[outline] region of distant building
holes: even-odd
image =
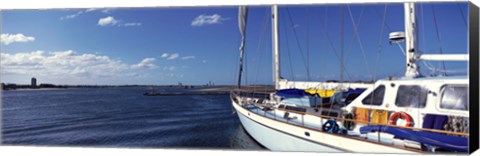
[[[35,77],[32,77],[31,80],[31,87],[36,87],[37,85],[37,81]]]
[[[210,81],[205,85],[208,86],[214,86],[214,83],[211,81]]]

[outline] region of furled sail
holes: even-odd
[[[247,16],[248,10],[246,6],[239,6],[238,21],[239,28],[242,38],[241,44],[239,49],[240,53],[240,61],[239,72],[238,83],[238,87],[240,87],[241,83],[242,74],[243,66],[243,60],[245,47],[246,33],[246,28]]]

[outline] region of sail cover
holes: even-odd
[[[247,6],[239,6],[238,9],[238,27],[242,36],[242,42],[239,49],[240,51],[240,67],[238,77],[238,86],[239,88],[242,80],[243,61],[243,57],[245,52],[245,42],[247,27],[247,15],[248,11]]]
[[[246,6],[239,6],[239,10],[238,19],[239,29],[242,36],[242,43],[240,47],[240,48],[241,53],[244,48],[244,46],[246,31],[246,23],[248,10]]]

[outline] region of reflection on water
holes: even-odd
[[[252,143],[253,138],[250,137],[245,130],[242,126],[243,125],[238,125],[233,135],[232,135],[230,147],[234,148],[235,149],[243,149],[260,150],[264,150],[265,148],[255,142],[256,143]]]

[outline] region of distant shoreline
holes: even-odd
[[[72,88],[17,88],[15,89],[11,89],[3,90],[2,88],[2,91],[19,90],[17,91],[31,91],[40,90],[38,91],[45,90],[55,90],[70,89],[74,89]]]
[[[161,91],[159,92],[152,89],[153,90],[144,93],[143,95],[148,96],[166,96],[187,95],[228,95],[232,91],[240,89],[240,90],[248,92],[265,93],[269,93],[275,91],[273,86],[241,86],[243,87],[239,88],[236,86],[220,86],[212,87],[214,86],[210,86],[207,88],[184,88],[189,90],[185,90],[176,91],[170,92],[172,91],[165,91],[167,92]]]
[[[255,86],[243,86],[240,88],[241,90],[256,91],[273,91],[275,90],[273,86],[257,86],[253,85]],[[208,88],[200,89],[197,91],[231,91],[239,88],[236,87],[238,86],[225,86],[224,87],[220,87]]]
[[[32,87],[29,85],[22,85],[8,84],[6,85],[2,85],[1,91],[20,90],[51,90],[70,89],[93,88],[121,88],[138,87],[153,88],[157,89],[166,88],[176,88],[193,89],[194,91],[211,92],[228,92],[237,89],[237,86],[229,85],[208,86],[202,85],[186,85],[182,86],[174,85],[97,85],[99,86],[91,85],[43,85],[36,87]],[[273,86],[265,85],[254,85],[250,86],[242,86],[241,88],[242,90],[259,91],[274,90]]]
[[[63,85],[45,84],[41,84],[37,86],[28,85],[24,84],[8,84],[2,83],[1,86],[1,90],[14,90],[21,89],[23,90],[28,89],[32,90],[43,89],[57,89],[78,88],[109,88],[130,87],[146,87],[165,88],[186,88],[205,87],[203,86],[183,85]]]

